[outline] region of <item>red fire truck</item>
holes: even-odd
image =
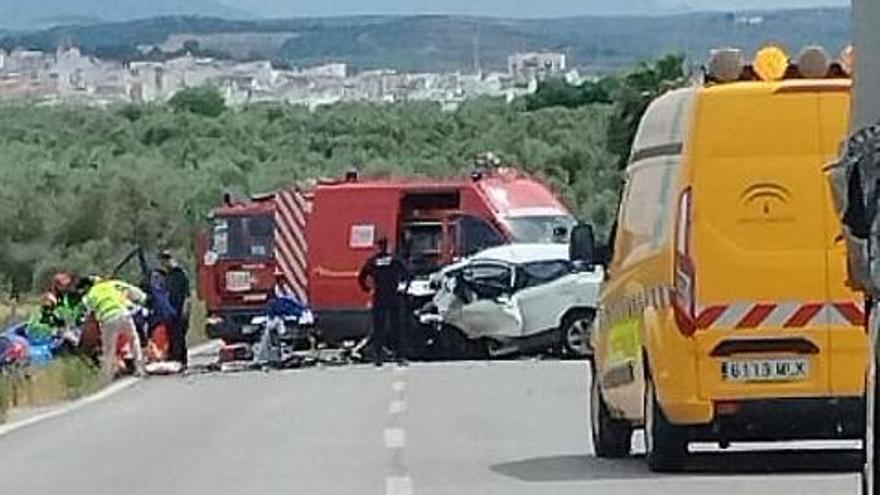
[[[315,314],[322,339],[331,342],[359,338],[369,332],[369,296],[360,290],[356,280],[361,266],[374,251],[375,240],[385,237],[394,252],[403,258],[415,274],[427,274],[459,258],[496,245],[511,242],[566,242],[576,219],[545,183],[512,169],[503,168],[458,179],[399,179],[361,180],[353,173],[340,180],[324,180],[306,189],[294,187],[244,202],[227,201],[213,212],[209,226],[199,239],[198,288],[208,310],[207,335],[232,342],[249,340],[251,318],[261,312],[278,280],[309,304]]]

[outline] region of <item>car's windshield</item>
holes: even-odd
[[[540,285],[556,280],[570,273],[571,271],[571,263],[567,260],[544,260],[521,264],[519,268],[519,276],[517,282],[517,286],[522,288]]]
[[[568,215],[551,215],[549,216],[529,216],[509,217],[505,219],[515,241],[526,243],[567,243],[572,229],[577,223],[573,217]]]

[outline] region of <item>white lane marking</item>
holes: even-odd
[[[404,428],[386,428],[383,432],[384,444],[387,449],[403,449],[406,445],[406,434]]]
[[[413,495],[413,486],[411,478],[408,476],[390,476],[386,478],[386,489],[385,491],[386,495]]]
[[[90,404],[103,400],[124,390],[134,385],[141,380],[137,378],[126,378],[113,383],[107,387],[96,393],[70,403],[48,412],[41,414],[13,423],[0,426],[0,437],[23,428],[28,427],[47,420],[70,413]]]
[[[389,414],[394,415],[401,414],[407,410],[407,404],[405,400],[395,400],[390,403],[389,408]]]
[[[103,389],[93,394],[60,406],[52,410],[12,423],[0,425],[0,437],[21,429],[73,412],[87,405],[102,401],[134,385],[143,379],[135,377],[129,377],[112,383]],[[220,341],[210,341],[194,347],[188,351],[188,356],[193,357],[219,349]]]
[[[406,389],[406,382],[399,380],[392,382],[392,389],[396,392],[401,393],[405,391]]]
[[[406,374],[407,367],[398,365],[392,368],[392,374],[395,375],[402,375]]]

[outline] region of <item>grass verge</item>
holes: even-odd
[[[4,422],[10,408],[17,407],[38,407],[51,405],[63,401],[74,400],[96,391],[104,385],[99,369],[89,360],[83,357],[74,355],[61,357],[45,367],[34,367],[0,377],[0,423]]]
[[[6,376],[0,374],[0,424],[4,423],[7,417],[7,413],[10,406],[10,390],[9,383]]]

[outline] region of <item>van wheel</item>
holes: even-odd
[[[562,340],[561,344],[562,356],[577,359],[586,357],[591,354],[590,340],[593,322],[593,315],[588,313],[581,313],[570,317],[565,320],[562,326]]]
[[[652,378],[648,376],[646,380],[645,397],[645,432],[646,460],[650,469],[657,472],[677,471],[681,469],[688,454],[687,448],[688,440],[685,428],[671,424],[665,416],[656,398],[656,393]]]
[[[602,458],[620,458],[629,455],[631,447],[632,427],[627,421],[612,417],[602,396],[600,384],[594,367],[592,367],[591,380],[590,409],[591,435],[596,456]]]

